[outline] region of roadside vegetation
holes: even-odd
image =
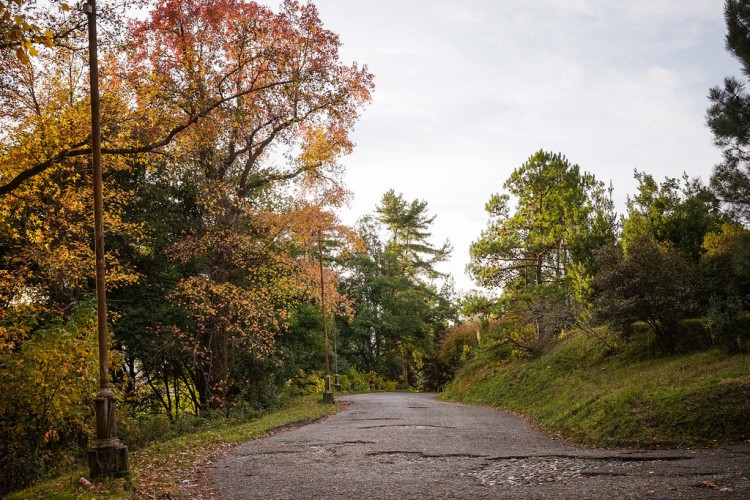
[[[127,443],[131,446],[130,463],[131,476],[128,480],[115,479],[87,486],[81,483],[81,477],[86,478],[89,469],[85,463],[61,468],[57,477],[9,495],[7,499],[46,498],[90,498],[94,497],[116,498],[191,498],[191,485],[194,481],[191,471],[198,460],[235,444],[254,439],[289,425],[307,423],[334,413],[339,410],[339,405],[323,404],[319,395],[296,398],[278,409],[261,415],[234,415],[230,416],[214,415],[207,418],[193,419],[188,418],[176,428],[158,420],[140,426],[141,437],[131,436]]]
[[[534,424],[545,430],[577,442],[602,447],[709,447],[722,444],[747,442],[750,437],[750,355],[729,354],[721,348],[700,348],[711,341],[703,335],[679,345],[677,354],[663,357],[646,325],[636,325],[636,331],[626,345],[614,351],[580,330],[571,331],[548,352],[532,359],[503,358],[491,347],[473,354],[459,370],[456,378],[440,396],[445,400],[496,406],[528,416]],[[604,328],[598,334],[612,336]]]
[[[229,419],[269,411],[290,397],[321,390],[327,360],[345,388],[385,390],[428,387],[435,339],[455,316],[451,287],[434,267],[449,256],[450,245],[430,242],[431,215],[426,202],[387,191],[373,213],[354,228],[342,225],[337,214],[350,196],[344,185],[342,159],[353,150],[350,133],[370,100],[374,76],[363,66],[341,59],[339,36],[325,28],[314,4],[287,0],[274,9],[241,0],[143,2],[104,0],[98,5],[109,322],[110,330],[110,377],[118,402],[118,435],[133,452],[149,434],[171,435],[191,426],[198,428],[222,415]],[[65,2],[0,1],[0,352],[0,496],[57,474],[62,466],[83,460],[94,433],[93,401],[98,381],[90,172],[90,127],[86,16]],[[136,20],[133,7],[146,7]]]
[[[465,320],[449,329],[440,339],[437,356],[445,370],[457,378],[446,385],[445,398],[501,406],[531,416],[540,426],[579,441],[605,446],[692,446],[745,441],[750,437],[750,319],[750,217],[750,119],[745,111],[750,100],[742,80],[727,77],[723,87],[712,88],[706,121],[725,157],[715,168],[709,183],[689,176],[659,179],[644,171],[633,171],[639,189],[627,198],[625,214],[617,215],[612,200],[612,188],[557,153],[540,150],[512,172],[499,191],[487,201],[488,223],[471,247],[468,271],[484,291],[467,294],[459,304]],[[726,0],[727,48],[741,62],[746,75],[750,69],[750,1]]]
[[[354,148],[350,135],[374,88],[368,68],[341,59],[339,36],[325,28],[313,3],[284,0],[276,11],[248,0],[162,0],[130,20],[132,0],[102,2],[100,45],[111,380],[118,402],[118,435],[130,448],[137,487],[145,489],[148,465],[171,455],[185,464],[215,446],[252,437],[281,422],[332,412],[309,402],[305,410],[274,410],[293,398],[321,392],[327,363],[345,390],[446,390],[445,398],[503,406],[532,416],[541,426],[582,441],[603,445],[695,446],[748,439],[748,354],[750,343],[750,101],[745,82],[732,78],[710,91],[707,123],[725,156],[708,182],[689,176],[662,179],[643,171],[633,171],[638,184],[621,215],[614,210],[613,187],[557,152],[540,149],[517,167],[487,202],[488,224],[471,246],[468,271],[481,289],[457,298],[451,277],[438,271],[453,250],[449,242],[434,242],[430,231],[435,220],[427,202],[390,189],[354,227],[343,225],[337,216],[351,194],[345,189],[343,160]],[[90,210],[87,44],[81,13],[62,2],[0,1],[0,382],[0,496],[63,473],[63,497],[79,475],[67,472],[70,464],[82,464],[94,431],[93,402],[98,380],[93,243]],[[726,0],[727,47],[750,75],[750,0]],[[174,475],[154,483],[169,490]]]

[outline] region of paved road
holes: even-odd
[[[627,450],[594,450],[576,446],[534,430],[523,419],[495,409],[439,402],[430,394],[380,393],[345,397],[352,403],[345,411],[318,423],[238,446],[214,466],[209,473],[223,499],[317,499],[535,498],[750,498],[750,446],[745,445],[714,450],[639,451]]]

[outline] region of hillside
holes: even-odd
[[[481,356],[467,362],[441,396],[445,400],[491,405],[527,415],[540,427],[578,442],[599,446],[654,447],[702,447],[750,440],[750,355],[729,355],[718,349],[670,356],[661,355],[644,339],[635,339],[617,353],[608,352],[603,346],[581,332],[573,332],[552,351],[535,359],[492,360]]]

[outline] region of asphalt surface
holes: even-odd
[[[347,409],[321,422],[237,446],[207,471],[217,492],[225,499],[316,499],[537,498],[750,498],[750,444],[710,450],[684,450],[654,451],[588,449],[560,440],[534,429],[521,418],[496,409],[440,402],[433,395],[401,393],[380,393],[345,397],[351,402]]]

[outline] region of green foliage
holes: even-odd
[[[307,373],[301,370],[295,376],[288,379],[285,383],[280,394],[283,398],[294,397],[324,392],[325,387],[324,377],[320,374],[323,372],[311,373]]]
[[[398,389],[398,383],[394,380],[387,380],[380,374],[374,371],[364,372],[360,372],[354,367],[350,367],[346,372],[341,375],[340,380],[343,392],[348,392],[386,391],[391,392]]]
[[[709,97],[711,104],[707,111],[707,123],[713,133],[715,144],[723,150],[723,161],[715,166],[711,179],[711,186],[722,201],[728,205],[732,214],[747,220],[750,216],[750,165],[748,161],[750,150],[750,118],[747,113],[747,109],[750,97],[745,88],[746,81],[731,77],[726,77],[723,86],[710,89]],[[741,64],[744,75],[750,74],[750,9],[749,0],[725,0],[725,17],[727,26],[726,47]]]
[[[402,387],[426,387],[431,383],[426,374],[434,362],[435,344],[455,313],[452,303],[452,285],[447,280],[439,290],[434,280],[441,275],[434,266],[447,257],[450,249],[448,242],[436,248],[429,241],[429,227],[435,217],[427,214],[427,202],[415,200],[408,203],[402,195],[391,190],[384,195],[376,210],[378,218],[367,217],[360,221],[359,232],[367,248],[354,254],[343,264],[349,270],[342,282],[341,291],[353,301],[354,314],[350,321],[339,325],[339,353],[361,371],[373,371]]]
[[[709,323],[706,318],[689,318],[680,322],[679,335],[676,341],[675,352],[682,353],[696,352],[703,350],[707,350],[717,345],[710,333]],[[648,335],[652,335],[650,331]]]
[[[612,197],[612,187],[608,189],[591,175],[571,164],[562,155],[539,151],[513,172],[503,185],[507,193],[493,195],[485,207],[490,217],[487,227],[470,247],[471,261],[467,269],[480,286],[503,290],[500,299],[493,305],[486,298],[469,295],[465,301],[465,312],[477,316],[482,330],[493,316],[500,320],[499,336],[520,355],[537,355],[549,348],[557,337],[572,325],[588,319],[587,302],[593,292],[591,283],[598,264],[593,258],[597,250],[614,244],[617,227]],[[515,209],[510,206],[514,199],[516,203]]]
[[[750,346],[750,318],[744,313],[741,301],[736,297],[728,297],[725,301],[713,295],[708,309],[707,320],[707,328],[714,343],[725,347],[731,352],[738,352],[747,353]]]
[[[750,437],[750,430],[746,424],[750,419],[750,363],[747,355],[729,355],[717,349],[673,357],[642,355],[648,346],[633,340],[633,349],[614,354],[602,344],[576,330],[547,354],[531,359],[493,362],[485,358],[467,363],[441,397],[451,400],[494,405],[529,415],[541,427],[579,442],[601,446],[663,447],[704,446],[744,441]]]
[[[694,306],[692,299],[694,295],[693,268],[670,244],[660,244],[647,234],[631,240],[626,253],[616,247],[602,252],[598,258],[600,270],[595,279],[595,314],[598,319],[626,334],[636,321],[643,321],[652,327],[661,351],[666,354],[674,352],[680,321],[685,318]]]
[[[707,321],[708,330],[715,345],[720,345],[732,352],[747,352],[750,347],[750,323],[747,312],[750,307],[750,231],[738,224],[726,223],[721,225],[720,230],[706,235],[703,246],[704,254],[700,264],[700,294]]]
[[[364,392],[372,390],[371,383],[371,375],[375,372],[366,373],[357,371],[355,367],[352,366],[351,368],[340,376],[340,380],[343,391],[352,392]]]
[[[67,319],[53,318],[33,329],[29,338],[13,349],[0,349],[0,378],[3,382],[3,397],[0,405],[0,493],[6,493],[43,476],[63,459],[68,459],[85,449],[91,428],[92,412],[90,404],[95,393],[98,368],[95,313],[91,303],[78,304]]]
[[[323,404],[319,396],[291,399],[282,407],[263,414],[239,412],[226,417],[223,412],[212,413],[209,418],[187,419],[169,423],[166,417],[150,419],[144,423],[145,429],[139,431],[144,437],[141,448],[131,453],[131,485],[126,489],[119,482],[104,482],[96,493],[103,498],[156,498],[179,497],[185,492],[180,489],[180,480],[198,459],[230,445],[250,440],[287,425],[314,420],[334,413],[339,410],[339,405]],[[81,486],[79,478],[86,475],[86,470],[77,468],[68,468],[64,475],[10,495],[9,499],[46,498],[68,499],[72,498],[91,499],[93,492]],[[159,429],[169,429],[164,437],[155,435]]]
[[[467,270],[481,286],[514,290],[530,286],[564,282],[570,262],[587,262],[597,247],[614,240],[615,221],[611,201],[606,195],[602,184],[590,174],[580,172],[578,165],[571,165],[562,155],[539,151],[513,172],[503,186],[508,193],[493,195],[486,205],[486,210],[490,215],[488,226],[470,247],[471,261]],[[514,210],[511,206],[512,196],[518,202]]]
[[[392,188],[382,196],[380,204],[376,207],[377,219],[391,234],[387,249],[390,254],[396,257],[396,261],[403,271],[413,276],[423,275],[429,278],[435,278],[441,275],[435,269],[436,264],[447,259],[451,251],[450,245],[447,241],[440,247],[433,246],[428,240],[431,235],[429,228],[436,218],[427,213],[427,202],[423,200],[414,200],[407,202],[401,193],[397,194]]]
[[[622,245],[627,253],[631,241],[644,236],[650,236],[661,242],[668,242],[686,258],[695,264],[703,253],[703,242],[707,234],[718,231],[722,220],[716,197],[697,180],[683,179],[682,187],[677,179],[666,177],[662,184],[657,183],[651,175],[636,171],[635,176],[639,184],[638,193],[627,200],[627,213],[623,220]]]

